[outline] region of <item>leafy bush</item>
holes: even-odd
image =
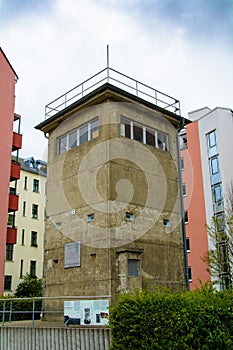
[[[211,287],[206,286],[201,289],[193,292],[185,292],[172,294],[166,291],[161,293],[147,291],[130,294],[121,295],[117,303],[112,309],[110,315],[110,326],[112,330],[113,340],[111,346],[111,350],[133,350],[137,349],[144,350],[160,349],[185,350],[197,349],[204,350],[233,349],[233,290],[217,292]]]
[[[9,321],[10,317],[12,321],[19,320],[28,320],[32,319],[33,315],[33,300],[25,300],[24,298],[42,297],[42,280],[28,274],[23,277],[23,281],[17,286],[16,291],[14,296],[9,296],[4,298],[0,300],[0,316],[2,320],[3,314],[4,302],[5,304],[5,313],[4,317],[5,321]],[[34,315],[34,319],[39,319],[40,317],[42,302],[41,300],[35,300],[34,307],[35,314]],[[23,298],[20,300],[11,300],[16,297],[17,298]]]

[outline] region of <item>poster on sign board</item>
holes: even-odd
[[[98,299],[96,300],[78,300],[64,301],[64,323],[67,325],[75,324],[78,325],[91,325],[100,326],[108,324],[109,312],[109,300],[105,299]]]

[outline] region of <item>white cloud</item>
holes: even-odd
[[[188,111],[208,104],[211,108],[217,105],[231,107],[232,101],[233,79],[232,80],[233,52],[221,41],[206,41],[205,43],[189,39],[183,25],[173,26],[164,25],[162,18],[154,16],[153,25],[149,29],[144,24],[146,19],[141,20],[140,16],[132,14],[129,10],[119,6],[112,6],[104,1],[99,3],[93,0],[88,0],[84,2],[80,0],[57,0],[46,11],[22,15],[16,21],[4,24],[1,29],[2,47],[20,78],[16,90],[16,112],[22,114],[22,125],[24,136],[23,148],[21,152],[22,156],[34,155],[39,158],[44,157],[46,141],[41,133],[32,128],[44,119],[44,106],[55,98],[106,66],[106,44],[110,44],[110,66],[181,100],[181,108],[186,117]]]

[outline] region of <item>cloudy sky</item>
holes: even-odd
[[[106,44],[110,46],[110,66],[115,69],[151,86],[180,100],[182,115],[186,117],[188,112],[204,106],[212,108],[219,106],[233,108],[233,0],[32,0],[0,0],[0,45],[20,78],[16,86],[16,112],[22,115],[23,148],[20,155],[24,158],[31,155],[44,160],[46,153],[46,140],[40,131],[34,130],[34,126],[44,120],[44,109],[46,104],[102,69],[106,67]]]

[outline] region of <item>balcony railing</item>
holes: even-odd
[[[19,196],[15,194],[11,193],[9,195],[8,211],[9,212],[14,211],[18,211],[18,208]]]
[[[8,225],[7,230],[7,235],[6,244],[16,244],[17,240],[17,228],[15,227],[9,227]]]
[[[18,180],[20,177],[20,163],[16,162],[17,161],[12,160],[11,165],[10,180],[11,181]]]
[[[136,80],[109,67],[107,67],[67,92],[56,99],[50,103],[45,107],[45,119],[51,117],[60,112],[80,99],[97,88],[101,86],[105,83],[109,83],[149,102],[150,102],[159,107],[174,113],[180,116],[180,102],[176,99],[153,88]]]
[[[13,134],[12,149],[12,151],[14,151],[18,150],[22,148],[22,135],[14,131]]]

